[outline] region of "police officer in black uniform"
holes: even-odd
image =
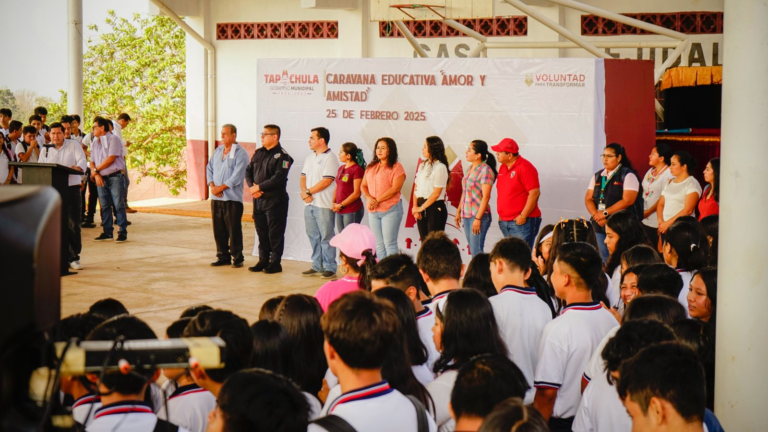
[[[256,150],[246,170],[246,175],[245,179],[253,196],[253,216],[259,243],[259,262],[248,270],[254,272],[277,273],[282,271],[281,260],[284,248],[284,240],[287,218],[289,199],[286,189],[289,171],[293,164],[293,159],[282,147],[279,141],[281,133],[280,126],[269,124],[264,127],[261,136],[262,147]]]

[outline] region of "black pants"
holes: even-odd
[[[447,220],[447,210],[443,200],[436,201],[421,213],[422,217],[416,221],[420,237],[422,241],[426,238],[429,233],[436,231],[444,231]],[[427,199],[422,198],[417,198],[417,206],[421,206]]]
[[[575,418],[574,417],[564,418],[557,418],[551,417],[548,424],[551,432],[571,432],[573,423]]]
[[[288,195],[275,197],[254,199],[253,214],[256,232],[258,236],[259,246],[259,261],[267,262],[268,261],[273,264],[280,264],[284,249],[284,240],[287,221],[288,206],[289,202]]]
[[[658,250],[658,243],[659,239],[658,228],[654,228],[643,224],[642,226],[654,250]]]
[[[224,261],[229,261],[233,259],[235,263],[244,262],[243,252],[242,254],[243,246],[242,221],[243,209],[243,202],[212,200],[211,202],[213,225],[213,229],[217,250],[217,259]]]
[[[68,189],[68,209],[67,207],[68,221],[69,255],[69,262],[81,259],[79,255],[82,249],[81,234],[81,229],[80,225],[81,221],[81,192],[79,186],[70,186]]]
[[[90,174],[91,172],[89,167],[86,171],[86,175],[87,179],[86,186],[81,192],[81,220],[92,222],[94,221],[94,217],[98,200],[98,192],[96,183],[91,179]],[[86,201],[86,194],[88,195]]]

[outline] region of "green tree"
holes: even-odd
[[[156,179],[167,185],[174,195],[186,186],[186,140],[185,33],[168,17],[156,16],[146,17],[135,13],[131,20],[118,17],[110,10],[105,21],[107,29],[94,44],[89,38],[84,60],[84,130],[88,131],[95,116],[99,115],[115,120],[119,114],[125,112],[131,116],[133,122],[123,132],[123,138],[131,143],[128,164],[131,169],[139,172],[141,177],[148,176]],[[90,30],[99,31],[96,25],[90,25]]]
[[[4,86],[0,88],[0,108],[8,108],[12,111],[14,120],[19,118],[17,113],[18,109],[18,104],[15,96],[13,92]]]

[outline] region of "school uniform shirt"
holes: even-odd
[[[660,198],[664,187],[674,178],[670,172],[669,167],[665,167],[662,171],[655,176],[652,175],[654,168],[649,169],[642,181],[644,207],[644,211],[646,211],[655,205]],[[658,228],[658,218],[656,213],[653,213],[642,221],[643,224],[650,227]]]
[[[87,426],[92,422],[97,410],[102,406],[100,397],[93,394],[88,394],[77,399],[72,406],[72,411],[73,419],[78,423]]]
[[[435,346],[432,329],[435,323],[435,312],[427,306],[422,311],[416,314],[417,324],[419,331],[419,335],[422,342],[427,348],[428,352],[428,357],[426,365],[430,372],[438,359],[440,355]]]
[[[216,186],[226,184],[229,188],[224,190],[221,198],[211,194],[211,199],[222,201],[230,201],[243,202],[243,185],[245,177],[245,172],[249,159],[246,150],[236,143],[234,143],[231,148],[230,152],[224,158],[224,145],[217,147],[209,161],[206,168],[206,184],[213,182]]]
[[[621,299],[621,294],[620,296],[621,288],[621,266],[619,265],[614,269],[613,274],[609,277],[606,273],[609,283],[606,292],[609,302],[609,307],[616,306],[620,303]]]
[[[455,420],[451,417],[449,408],[451,395],[458,373],[457,369],[452,369],[442,373],[426,387],[435,405],[435,422],[438,428],[439,432],[453,432],[455,428]]]
[[[508,349],[510,358],[522,371],[530,387],[525,396],[524,402],[528,404],[533,402],[535,394],[533,386],[534,371],[537,363],[541,338],[544,328],[552,319],[552,315],[548,306],[538,297],[534,288],[507,286],[500,291],[498,295],[489,298],[502,337]]]
[[[340,417],[346,421],[358,432],[417,432],[417,414],[411,401],[397,390],[391,388],[385,380],[376,384],[341,394],[330,403],[328,413]],[[308,428],[308,432],[327,432],[324,428],[311,423]],[[437,428],[431,416],[427,412],[427,418],[430,432],[436,432]]]
[[[58,164],[67,167],[78,166],[84,174],[87,167],[87,163],[85,158],[85,154],[80,144],[75,141],[65,139],[60,149],[56,149],[56,145],[47,145],[43,146],[38,162],[43,163]],[[80,186],[82,174],[72,174],[68,176],[68,186]]]
[[[691,176],[679,183],[670,182],[666,185],[662,193],[665,199],[664,207],[662,215],[664,221],[669,220],[684,208],[686,199],[689,194],[695,193],[698,200],[702,192],[700,185],[694,177]]]
[[[15,147],[16,160],[20,162],[22,161],[21,154],[26,153],[30,145],[25,143],[21,140],[19,140],[13,144]],[[34,150],[28,150],[32,152],[30,157],[27,161],[27,163],[37,163],[39,159],[40,145]],[[17,177],[18,183],[22,184],[23,180],[23,170],[19,170]]]
[[[449,177],[448,168],[442,163],[438,161],[431,162],[429,161],[421,161],[417,169],[415,181],[416,188],[414,194],[416,198],[420,198],[427,199],[433,192],[435,187],[443,189],[437,200],[443,200],[446,195],[446,188]]]
[[[17,159],[15,152],[14,152],[12,143],[8,142],[5,137],[0,137],[0,185],[3,185],[8,177],[10,170],[9,162],[15,162]],[[11,181],[12,183],[18,175],[15,172]]]
[[[600,376],[595,377],[593,381],[587,386],[582,396],[572,428],[573,432],[628,432],[632,430],[632,420],[622,403],[615,386],[608,382],[605,373]]]
[[[424,363],[424,364],[412,366],[412,370],[414,375],[419,382],[425,387],[435,379],[434,375],[431,370],[428,366],[428,363]]]
[[[311,152],[305,159],[304,166],[302,167],[301,176],[305,176],[306,188],[310,189],[319,182],[324,179],[334,180],[338,171],[339,163],[337,156],[329,148],[325,152],[318,154]],[[312,194],[313,201],[304,205],[312,205],[321,208],[331,209],[335,193],[335,189],[332,184],[321,191]]]
[[[610,330],[600,342],[597,346],[592,354],[586,367],[582,375],[582,380],[589,384],[594,379],[598,379],[602,376],[605,376],[605,368],[606,370],[605,362],[602,357],[602,351],[610,340],[610,339],[614,337],[620,328],[617,322],[617,326]]]
[[[314,396],[309,393],[302,391],[302,393],[305,397],[310,407],[309,412],[309,421],[319,418],[321,416],[322,406],[318,398]]]
[[[501,221],[511,221],[520,215],[524,209],[527,202],[529,191],[540,188],[539,178],[537,169],[527,160],[521,156],[520,155],[509,169],[504,163],[499,167],[497,182],[497,210]],[[531,218],[536,217],[541,217],[541,212],[538,203],[527,217]]]
[[[683,286],[678,296],[678,300],[685,310],[687,318],[690,318],[690,314],[688,309],[688,305],[687,296],[689,292],[690,288],[690,283],[693,276],[693,272],[680,269],[675,269],[681,277],[683,281]]]
[[[195,384],[191,384],[176,388],[174,392],[167,398],[167,405],[159,410],[157,417],[183,427],[193,432],[204,432],[207,426],[208,420],[208,415],[216,406],[216,397],[209,391],[201,388]]]
[[[576,415],[581,396],[581,379],[584,369],[596,347],[609,331],[618,324],[611,313],[603,309],[598,301],[586,303],[574,303],[566,306],[558,317],[545,326],[540,345],[539,357],[534,376],[534,384],[536,388],[558,390],[552,416],[556,418],[570,418]]]
[[[325,283],[315,294],[315,297],[320,304],[325,313],[330,305],[330,304],[345,294],[359,290],[359,277],[345,276],[343,278]]]
[[[97,411],[92,422],[86,428],[87,432],[124,432],[153,431],[158,419],[148,404],[140,401],[125,401],[103,406]],[[179,426],[179,432],[191,432],[187,429]]]
[[[452,289],[439,293],[432,298],[428,304],[429,307],[433,309],[438,306],[441,312],[444,312],[444,308],[447,297],[452,291],[455,291],[455,289]]]

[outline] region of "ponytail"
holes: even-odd
[[[677,255],[678,259],[677,267],[686,271],[692,271],[701,269],[706,265],[709,247],[708,240],[701,229],[692,222],[682,221],[676,221],[670,228],[667,233],[665,241]]]
[[[357,149],[356,154],[355,152],[354,158],[355,162],[364,170],[366,169],[367,164],[364,158],[364,155],[362,149]]]
[[[488,149],[488,145],[485,141],[481,140],[474,140],[470,143],[475,152],[481,155],[481,160],[487,164],[491,169],[493,173],[495,179],[498,175],[496,167],[497,163],[494,155],[490,153]]]
[[[359,148],[354,143],[348,142],[341,145],[341,147],[343,152],[351,156],[352,160],[360,166],[365,171],[367,164],[364,158],[363,150]]]
[[[372,268],[377,264],[375,254],[371,249],[367,249],[362,252],[364,262],[358,266],[359,270],[359,277],[358,284],[359,288],[363,290],[367,290],[370,286],[370,275]],[[357,265],[357,261],[355,264]]]

